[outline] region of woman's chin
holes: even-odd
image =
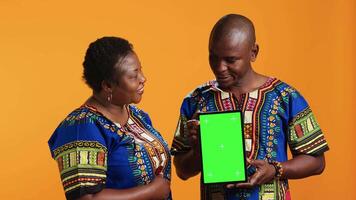
[[[132,103],[137,104],[141,102],[142,98],[142,96],[135,98]]]

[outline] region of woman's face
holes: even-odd
[[[114,76],[114,80],[116,80],[116,84],[112,87],[112,103],[114,104],[121,105],[133,103],[139,103],[142,97],[144,90],[144,84],[146,80],[143,74],[141,64],[136,54],[133,52],[130,53],[115,65],[115,71],[116,75]]]

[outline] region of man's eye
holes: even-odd
[[[213,55],[209,55],[209,59],[212,61],[217,60],[217,56]]]
[[[230,58],[226,59],[226,62],[230,64],[231,64],[235,63],[237,59],[235,58]]]

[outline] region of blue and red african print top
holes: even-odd
[[[328,150],[328,146],[324,138],[324,136],[310,108],[305,100],[300,93],[290,86],[283,82],[274,78],[269,78],[264,85],[252,92],[236,97],[230,93],[219,90],[217,81],[211,81],[197,88],[185,98],[182,104],[180,112],[180,117],[171,150],[172,155],[182,153],[188,151],[191,147],[187,136],[187,120],[191,119],[194,113],[199,112],[211,112],[233,110],[241,110],[244,114],[244,131],[246,156],[250,159],[257,159],[283,162],[288,160],[287,155],[287,147],[288,145],[293,155],[305,154],[314,156],[318,156]],[[220,185],[213,185],[209,186],[203,185],[201,193],[202,199],[210,199],[214,192],[215,197],[219,192],[225,196],[227,200],[249,199],[250,200],[286,200],[290,199],[290,194],[287,180],[278,180],[276,179],[271,182],[252,189],[228,189],[224,188]],[[248,166],[247,170],[249,175],[254,174],[254,167]]]
[[[127,124],[122,126],[113,122],[108,119],[94,108],[85,104],[68,115],[55,131],[48,142],[53,158],[57,161],[65,193],[67,199],[76,199],[86,194],[91,194],[96,193],[105,188],[111,188],[122,189],[129,188],[150,183],[153,179],[158,171],[162,173],[164,177],[170,180],[171,167],[170,156],[168,146],[162,137],[153,127],[150,118],[146,113],[132,105],[128,105],[129,116]]]

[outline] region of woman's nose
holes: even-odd
[[[142,72],[140,74],[140,81],[141,83],[145,83],[147,79],[146,78]]]

